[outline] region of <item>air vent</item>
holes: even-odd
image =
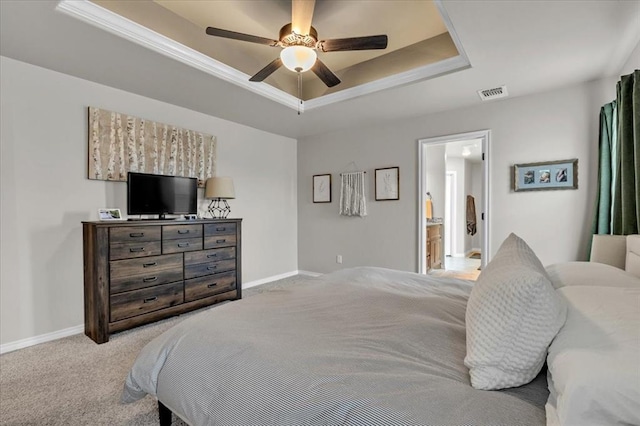
[[[506,86],[500,86],[500,87],[478,91],[479,97],[480,95],[481,100],[485,101],[490,100],[507,97],[508,93]]]

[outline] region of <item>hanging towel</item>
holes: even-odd
[[[432,219],[433,217],[433,208],[432,201],[433,200],[430,199],[426,200],[425,213],[426,211],[426,219]]]
[[[365,188],[364,190],[365,178],[365,172],[362,171],[358,172],[354,172],[342,173],[341,178],[340,214],[346,216],[358,216],[363,217],[367,215],[366,209]]]
[[[466,218],[467,234],[471,235],[475,235],[477,231],[476,217],[475,202],[474,197],[470,195],[467,195],[466,204]]]

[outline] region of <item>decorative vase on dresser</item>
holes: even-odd
[[[241,219],[213,219],[184,221],[166,220],[83,222],[84,284],[85,334],[97,343],[107,342],[111,334],[223,301],[240,299],[242,294],[241,277]]]

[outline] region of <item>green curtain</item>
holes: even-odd
[[[622,76],[617,85],[617,139],[616,143],[618,152],[614,161],[616,169],[612,202],[612,233],[621,235],[638,234],[640,219],[640,70],[636,70],[631,75]]]
[[[596,197],[596,214],[592,229],[592,234],[611,234],[611,200],[613,184],[613,176],[615,176],[614,167],[612,160],[615,156],[615,152],[617,136],[617,108],[616,101],[614,101],[601,107],[600,116],[599,153],[599,162],[598,191]]]

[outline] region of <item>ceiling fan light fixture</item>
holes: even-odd
[[[280,57],[285,67],[294,72],[305,72],[312,68],[316,61],[317,57],[316,51],[306,46],[290,46],[283,49],[280,54]]]

